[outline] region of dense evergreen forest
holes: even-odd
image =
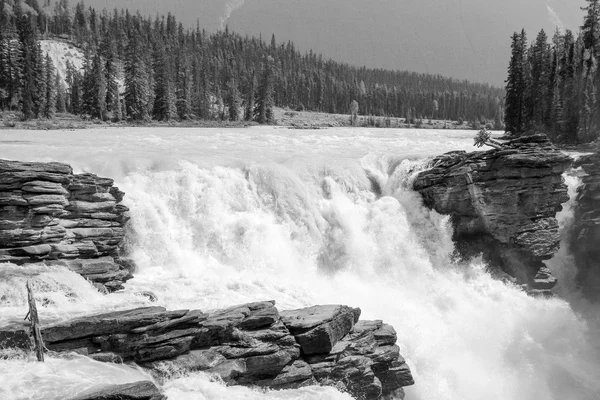
[[[600,60],[600,0],[586,0],[588,4],[582,9],[585,13],[583,24],[577,37],[569,29],[564,32],[557,30],[549,44],[547,34],[541,30],[532,44],[528,44],[525,29],[520,33],[514,33],[512,40],[512,49],[506,88],[505,115],[505,131],[514,135],[532,131],[546,131],[554,142],[572,144],[587,143],[598,139],[600,127],[600,71],[598,67]]]
[[[42,7],[36,0],[0,0],[0,110],[19,111],[24,119],[53,117],[56,112],[65,112],[106,120],[183,120],[190,119],[253,120],[263,124],[273,122],[273,106],[337,113],[349,113],[352,101],[357,101],[362,115],[405,117],[412,121],[425,118],[473,121],[502,126],[504,90],[485,84],[472,83],[432,75],[356,67],[326,59],[312,52],[301,54],[291,42],[278,43],[273,35],[269,44],[260,38],[242,36],[225,30],[210,35],[199,27],[186,30],[171,14],[152,18],[131,13],[127,10],[97,11],[79,2],[71,9],[67,0],[45,1]],[[42,52],[38,42],[40,38],[54,38],[74,43],[85,52],[84,66],[81,71],[68,64],[64,81],[57,73],[50,58]]]

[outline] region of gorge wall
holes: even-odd
[[[570,246],[578,269],[578,283],[586,297],[595,301],[600,301],[600,180],[600,147],[592,153],[578,159],[575,164],[576,167],[581,167],[584,173],[582,184],[578,189],[577,200],[577,206],[575,210],[573,227]]]
[[[125,194],[113,185],[113,180],[90,174],[74,174],[70,165],[59,163],[43,163],[0,160],[0,262],[10,262],[22,265],[40,262],[51,265],[63,265],[97,284],[100,289],[111,291],[120,289],[125,281],[131,277],[132,263],[119,257],[119,247],[125,235],[124,225],[129,219],[127,207],[120,204]]]
[[[443,214],[452,216],[456,246],[461,256],[468,257],[479,254],[504,277],[522,286],[534,294],[547,294],[557,282],[542,261],[551,258],[558,249],[560,237],[556,214],[568,199],[567,187],[561,175],[571,166],[571,158],[556,148],[542,133],[505,142],[503,149],[469,153],[462,151],[452,152],[433,158],[428,169],[418,173],[413,183],[414,189],[422,195],[425,205]]]

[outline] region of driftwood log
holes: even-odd
[[[29,311],[25,318],[30,320],[31,326],[31,334],[34,343],[34,347],[38,361],[43,362],[44,360],[44,346],[43,341],[40,330],[38,314],[35,300],[33,292],[30,285],[29,281],[27,281],[26,286],[28,293],[28,297]]]

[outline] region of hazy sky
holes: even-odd
[[[580,8],[586,0],[179,0],[171,1],[149,0],[87,0],[86,3],[96,7],[140,9],[141,13],[150,15],[170,11],[188,26],[195,26],[197,20],[204,29],[213,31],[227,24],[231,29],[244,34],[261,35],[268,40],[274,32],[278,41],[293,40],[302,51],[311,48],[327,57],[359,65],[433,73],[502,85],[505,77],[510,49],[510,37],[513,32],[525,27],[531,41],[542,27],[551,37],[556,27],[578,30],[584,15]]]

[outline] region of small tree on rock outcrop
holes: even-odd
[[[479,148],[485,145],[492,147],[499,150],[505,147],[501,142],[491,138],[490,132],[484,127],[477,134],[474,139],[474,145]]]

